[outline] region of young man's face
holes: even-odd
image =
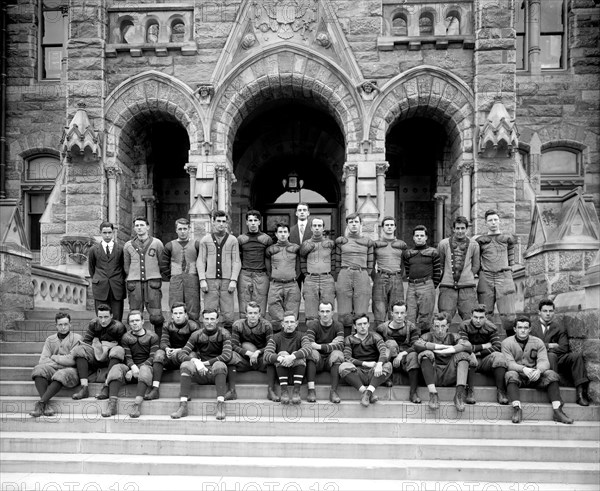
[[[290,234],[288,228],[286,227],[278,227],[277,229],[276,236],[278,240],[278,241],[285,242],[288,240]]]
[[[307,220],[307,219],[310,214],[308,208],[308,206],[304,205],[298,205],[296,209],[296,210],[295,214],[298,219],[302,221]]]
[[[136,220],[134,224],[134,229],[136,233],[137,236],[142,237],[148,234],[148,226],[146,222],[142,220]]]
[[[352,233],[358,233],[360,229],[360,223],[361,223],[359,218],[353,218],[349,220],[348,219],[347,224],[348,230]]]
[[[213,227],[214,231],[218,234],[222,234],[226,230],[227,224],[227,217],[223,216],[218,216],[213,219]]]
[[[218,324],[218,314],[215,312],[210,312],[212,313],[207,313],[203,314],[204,327],[208,333],[211,333],[217,330]]]
[[[103,241],[107,243],[113,240],[114,234],[114,230],[110,227],[103,227],[101,230],[101,234]]]
[[[282,323],[282,327],[285,333],[291,334],[295,331],[298,324],[297,319],[296,321],[295,316],[291,315],[284,317]]]
[[[143,328],[143,321],[141,315],[137,314],[134,314],[129,316],[128,321],[129,326],[132,332],[135,333],[140,332]]]
[[[248,325],[253,326],[257,325],[259,323],[260,317],[260,309],[259,307],[255,307],[247,306],[246,311],[246,316]]]
[[[434,322],[432,330],[435,336],[440,337],[440,338],[445,336],[448,328],[448,324],[446,319],[442,320],[434,320]]]
[[[384,235],[389,236],[393,236],[395,233],[396,229],[396,225],[394,221],[392,220],[385,220],[383,224],[383,231]]]
[[[97,313],[97,317],[102,327],[107,327],[113,319],[113,314],[108,311],[99,310]]]
[[[313,218],[311,225],[312,235],[318,238],[322,236],[324,230],[324,226],[323,221],[319,219]]]
[[[333,320],[333,310],[331,304],[325,304],[321,303],[319,306],[319,310],[318,314],[320,319],[321,324],[326,325],[330,325]]]
[[[56,322],[56,327],[57,333],[58,333],[62,335],[68,334],[70,330],[70,321],[68,318],[64,317],[65,318],[58,319]]]
[[[258,232],[260,224],[260,220],[254,215],[249,215],[246,221],[247,227],[249,232],[254,233]]]
[[[479,329],[483,327],[486,321],[486,317],[485,313],[481,312],[473,311],[475,312],[472,312],[471,322],[473,326]]]
[[[488,229],[488,231],[494,233],[499,231],[500,221],[499,216],[496,214],[491,214],[493,215],[489,215],[486,219],[486,225]]]
[[[183,241],[188,240],[189,236],[189,226],[184,224],[177,224],[176,231],[178,238],[178,239]]]
[[[402,324],[405,322],[406,316],[406,311],[407,307],[405,306],[394,306],[392,311],[391,313],[393,322],[398,324]]]
[[[181,306],[182,307],[175,307],[172,311],[171,315],[173,322],[177,325],[182,325],[186,323],[188,319],[188,315],[187,315],[185,307]]]
[[[369,329],[369,321],[367,317],[362,317],[358,319],[354,323],[357,333],[363,336],[367,334]]]
[[[517,322],[516,324],[515,331],[515,335],[517,339],[524,340],[528,337],[531,330],[531,325],[527,322]]]
[[[456,238],[461,239],[465,238],[466,236],[467,230],[467,226],[463,223],[455,223],[453,231]]]
[[[547,323],[551,322],[554,316],[554,307],[550,305],[544,305],[539,311],[539,315],[543,322]]]
[[[415,246],[422,246],[426,244],[427,240],[427,234],[422,230],[416,230],[413,235],[413,239]]]

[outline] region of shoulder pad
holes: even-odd
[[[299,245],[295,244],[291,244],[285,248],[288,252],[296,254],[299,251],[300,247]]]
[[[280,248],[278,245],[272,245],[265,249],[265,255],[268,257],[270,257],[279,252]]]
[[[511,245],[515,244],[515,240],[513,236],[510,234],[500,234],[497,240],[500,242],[506,243]]]
[[[481,245],[489,244],[492,240],[493,239],[489,236],[485,235],[481,235],[476,238],[475,239],[476,242]]]
[[[245,234],[241,234],[237,239],[239,244],[244,244],[248,242],[249,241],[249,237]]]
[[[200,328],[199,324],[193,320],[189,319],[188,320],[188,324],[190,332],[191,333],[192,333],[199,330]]]
[[[335,244],[333,240],[329,239],[325,239],[322,244],[322,247],[325,248],[329,249],[333,249],[335,248]]]
[[[300,247],[299,253],[304,256],[307,255],[315,249],[316,245],[312,240],[305,240]]]
[[[382,248],[387,246],[388,244],[388,242],[383,240],[377,240],[375,241],[374,242],[374,247],[377,248]]]
[[[439,256],[439,254],[438,250],[432,247],[429,247],[425,249],[420,253],[424,256],[430,257],[434,257]]]
[[[392,247],[396,249],[404,250],[408,248],[407,244],[403,241],[399,239],[392,241]]]
[[[357,239],[356,238],[356,242],[361,245],[365,246],[370,247],[374,245],[374,243],[370,238],[366,237],[361,237]]]
[[[123,343],[135,343],[136,340],[130,332],[128,332],[124,334],[121,341]]]
[[[335,244],[338,245],[346,244],[348,241],[348,239],[346,237],[342,236],[340,237],[339,237],[335,240]]]
[[[414,249],[408,249],[404,251],[403,254],[406,258],[411,258],[415,256],[420,252]]]
[[[268,234],[262,233],[257,238],[259,242],[267,246],[269,246],[273,244],[273,243],[272,239],[267,235]]]

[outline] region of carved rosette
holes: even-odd
[[[60,243],[62,247],[66,250],[67,254],[71,260],[80,265],[87,261],[87,255],[89,250],[94,244],[94,239],[86,236],[63,236]]]

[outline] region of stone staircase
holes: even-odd
[[[564,388],[565,412],[577,421],[571,426],[551,422],[552,411],[544,393],[523,389],[525,422],[517,426],[510,422],[511,408],[495,404],[495,389],[482,377],[476,390],[477,404],[458,414],[452,403],[454,388],[440,388],[441,409],[433,414],[426,406],[426,388],[420,388],[423,405],[408,404],[408,387],[400,385],[376,390],[381,401],[365,409],[359,404],[357,391],[347,386],[340,387],[341,405],[328,403],[328,374],[319,374],[317,384],[318,403],[285,406],[267,401],[264,375],[258,373],[240,374],[237,391],[239,399],[227,403],[227,421],[215,421],[215,387],[193,386],[190,417],[176,421],[168,416],[178,407],[179,373],[164,374],[160,400],[144,403],[140,420],[130,419],[127,414],[133,400],[134,386],[126,386],[121,393],[118,415],[106,419],[99,416],[105,401],[71,399],[72,390],[64,389],[54,401],[55,417],[34,419],[27,416],[38,398],[30,375],[47,336],[55,331],[52,312],[30,312],[14,331],[4,331],[0,349],[0,410],[2,490],[41,489],[92,489],[139,489],[268,490],[299,489],[333,491],[344,489],[369,490],[389,489],[410,491],[507,489],[512,490],[598,490],[600,475],[600,407],[583,408],[575,404],[574,388]],[[74,313],[72,323],[74,331],[83,332],[89,318],[87,313]],[[98,392],[100,384],[91,384],[91,394]]]

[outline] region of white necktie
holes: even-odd
[[[305,227],[304,223],[301,223],[299,227],[300,236],[300,240],[302,240],[304,233]]]

